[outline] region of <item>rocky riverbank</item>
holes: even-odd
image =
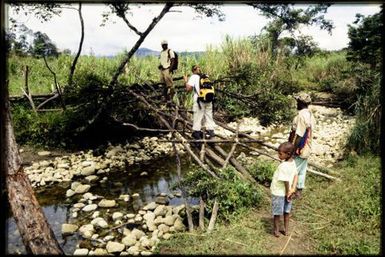
[[[313,162],[324,167],[331,167],[337,162],[342,160],[345,148],[347,138],[355,122],[354,116],[345,115],[340,108],[331,108],[320,106],[312,105],[308,107],[312,112],[316,121],[316,125],[313,131],[313,138],[312,155],[308,158]],[[276,147],[287,140],[290,130],[290,125],[291,124],[265,127],[261,126],[257,118],[244,118],[239,121],[240,124],[239,128],[240,132],[246,132],[250,135],[256,138],[272,144]],[[221,128],[216,129],[216,133],[226,136],[234,136],[234,133],[228,131]],[[269,148],[262,146],[261,148],[272,155],[276,157],[276,153]],[[231,128],[237,128],[237,123],[233,122],[228,124]],[[241,154],[241,158],[253,158],[244,153]]]
[[[185,205],[168,206],[169,199],[182,196],[177,190],[171,194],[159,193],[152,202],[142,204],[138,193],[122,194],[115,198],[94,194],[89,192],[91,188],[107,183],[111,172],[117,171],[130,174],[130,166],[173,155],[172,143],[160,142],[164,138],[146,137],[135,143],[123,145],[108,146],[103,154],[96,156],[93,150],[37,161],[24,169],[34,187],[43,187],[59,183],[67,186],[66,198],[70,205],[70,216],[68,221],[61,227],[63,236],[77,234],[81,238],[73,254],[78,255],[130,254],[135,255],[150,255],[160,240],[167,240],[174,233],[185,230]],[[329,167],[342,158],[346,137],[354,123],[354,117],[344,115],[340,109],[317,106],[310,106],[318,125],[314,130],[314,139],[313,154],[310,159],[320,165]],[[250,135],[276,146],[285,141],[291,125],[263,127],[256,118],[245,118],[240,121],[240,132],[247,131]],[[128,202],[134,203],[139,200],[137,211],[128,211],[127,206]],[[217,128],[215,133],[232,137],[233,133]],[[244,152],[240,152],[238,158],[246,158],[255,161],[255,157],[249,155]],[[139,171],[139,176],[148,176],[148,171]],[[40,156],[49,156],[50,152],[40,152]],[[238,125],[234,122],[227,125],[234,128]],[[183,152],[182,145],[177,145],[178,151]],[[271,154],[275,156],[271,149],[266,148]]]

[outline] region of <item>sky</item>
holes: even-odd
[[[204,51],[209,47],[220,48],[225,36],[229,35],[233,38],[240,38],[260,34],[262,29],[269,21],[256,10],[249,6],[238,4],[226,4],[221,7],[226,16],[225,21],[221,22],[216,18],[199,18],[191,7],[173,7],[171,12],[167,13],[145,39],[141,46],[149,49],[161,51],[160,42],[164,39],[169,42],[169,48],[178,51]],[[138,39],[138,35],[129,29],[122,19],[113,16],[105,26],[101,27],[102,19],[102,13],[108,11],[109,7],[102,4],[83,4],[82,8],[85,25],[85,35],[82,54],[93,54],[99,56],[111,56],[130,49]],[[335,27],[331,35],[327,32],[315,27],[300,27],[300,34],[311,35],[318,44],[321,49],[330,50],[338,50],[347,46],[349,41],[347,33],[349,24],[353,23],[356,14],[371,15],[380,11],[380,4],[337,4],[330,6],[324,17],[333,21]],[[10,7],[9,16],[24,24],[35,32],[40,31],[47,34],[60,50],[69,49],[76,54],[80,39],[80,20],[76,10],[64,9],[60,17],[56,16],[48,22],[42,23],[32,15],[26,16],[22,14],[16,15]],[[140,31],[144,31],[151,22],[161,11],[163,4],[153,4],[149,5],[134,6],[132,16],[128,16],[128,20]],[[308,5],[298,5],[305,9]]]

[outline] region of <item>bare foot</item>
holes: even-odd
[[[280,230],[280,234],[281,233],[286,236],[287,236],[288,233],[284,230]]]
[[[280,236],[278,232],[274,232],[274,236],[278,238]]]

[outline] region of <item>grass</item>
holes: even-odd
[[[294,203],[291,226],[295,226],[295,232],[287,248],[297,254],[380,254],[381,205],[380,158],[370,155],[359,157],[350,157],[336,168],[336,169],[343,182],[331,182],[325,179],[310,174],[307,178],[307,187],[303,198]],[[175,235],[171,239],[161,242],[157,249],[157,253],[164,254],[198,254],[223,255],[234,254],[238,255],[249,254],[279,254],[288,240],[282,236],[280,241],[273,239],[271,232],[271,220],[269,212],[270,203],[264,201],[258,209],[249,209],[231,220],[231,223],[219,222],[212,233],[208,234],[197,231],[193,233],[187,232]]]

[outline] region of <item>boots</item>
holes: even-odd
[[[214,139],[215,135],[214,130],[207,130],[206,135],[206,139]],[[209,146],[213,147],[214,145],[214,143],[208,143]]]
[[[192,134],[193,139],[198,140],[202,139],[202,132],[200,131],[193,131]],[[193,145],[192,146],[197,148],[199,149],[201,148],[201,144],[203,143],[199,142],[195,142],[191,144]]]

